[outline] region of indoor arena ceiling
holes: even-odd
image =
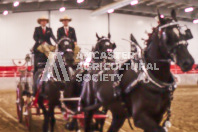
[[[152,16],[150,17],[156,16],[156,11],[158,7],[163,15],[168,15],[170,14],[171,9],[177,9],[178,15],[179,18],[183,20],[191,21],[198,18],[198,0],[139,0],[139,4],[132,6],[131,7],[130,2],[134,0],[86,0],[82,3],[81,4],[77,3],[77,0],[18,0],[20,3],[20,5],[16,7],[13,6],[13,2],[17,1],[15,0],[0,0],[0,12],[3,13],[3,11],[7,10],[12,13],[23,12],[40,11],[53,10],[57,10],[61,7],[66,7],[67,10],[72,9],[86,9],[93,10],[92,16],[93,15],[99,15],[107,12],[107,9],[114,8],[116,13],[130,14],[135,15],[148,16]],[[187,13],[183,10],[189,7],[193,7],[195,11]]]

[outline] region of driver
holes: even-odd
[[[44,68],[46,61],[47,63],[48,56],[50,51],[54,51],[55,50],[55,46],[52,46],[52,44],[50,38],[52,38],[56,44],[58,42],[53,34],[52,29],[46,26],[49,21],[49,19],[45,17],[39,17],[37,21],[40,26],[35,28],[34,34],[33,37],[35,41],[35,45],[33,46],[34,60],[34,70],[33,74],[34,78],[33,87],[33,94],[35,95],[37,91],[36,82],[37,76],[38,78],[39,73],[37,73],[38,69],[40,68]],[[39,66],[39,63],[41,63],[43,64]]]
[[[41,48],[41,46],[46,45],[50,45],[48,46],[52,45],[50,38],[52,38],[56,44],[57,41],[54,35],[53,34],[52,29],[46,26],[49,21],[49,19],[45,17],[39,17],[37,21],[40,26],[35,28],[34,34],[33,37],[35,41],[35,44],[33,48],[34,56],[34,75],[38,69],[38,65],[39,61],[41,64],[42,62],[45,63],[47,62],[47,57],[45,53],[40,50]]]

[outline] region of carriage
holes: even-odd
[[[26,127],[30,132],[32,125],[32,116],[38,116],[43,115],[43,113],[40,109],[39,104],[38,106],[38,101],[39,91],[42,89],[38,89],[36,95],[34,96],[32,95],[33,75],[33,68],[34,70],[33,63],[33,58],[34,58],[32,54],[26,56],[25,61],[25,65],[21,66],[18,67],[19,77],[17,77],[18,79],[16,91],[16,105],[18,120],[19,123],[25,123]],[[74,98],[64,98],[63,91],[60,91],[60,101],[63,109],[59,108],[59,110],[56,110],[55,114],[58,115],[62,115],[64,120],[67,122],[71,119],[77,119],[78,121],[78,126],[81,128],[85,127],[84,126],[84,117],[85,119],[84,113],[80,111],[80,106],[77,108],[80,112],[74,112],[67,107],[64,102],[69,102],[74,101],[78,102],[82,99],[80,97]],[[108,116],[101,113],[99,113],[94,115],[94,119],[105,120]],[[46,98],[43,102],[46,109],[48,109],[48,101]],[[71,126],[67,126],[68,124],[65,126],[69,127]]]

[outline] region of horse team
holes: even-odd
[[[84,112],[84,128],[85,132],[98,131],[102,132],[105,121],[105,119],[94,120],[93,117],[95,113],[107,114],[107,110],[111,111],[113,119],[108,132],[118,132],[127,118],[132,129],[130,118],[132,116],[135,126],[144,130],[144,132],[167,132],[170,125],[171,110],[170,109],[174,91],[176,87],[175,77],[171,73],[170,68],[171,62],[175,63],[185,72],[191,70],[194,63],[194,61],[187,48],[188,44],[187,40],[194,38],[188,28],[185,32],[181,32],[181,27],[177,21],[175,10],[172,10],[171,14],[171,18],[160,18],[161,14],[158,12],[159,25],[153,29],[153,31],[150,36],[145,49],[142,49],[132,34],[131,37],[131,58],[121,64],[120,63],[122,70],[118,69],[107,69],[103,67],[100,69],[84,70],[76,68],[79,66],[74,65],[74,44],[69,38],[65,38],[59,41],[58,46],[58,52],[60,53],[64,63],[60,63],[57,58],[53,61],[56,65],[56,69],[51,70],[51,76],[45,81],[41,81],[43,75],[46,69],[41,68],[35,73],[34,80],[38,89],[43,92],[38,92],[38,105],[43,111],[44,117],[43,132],[48,132],[50,123],[50,131],[53,132],[54,130],[55,121],[54,110],[57,105],[64,113],[65,109],[60,99],[62,91],[63,97],[67,99],[72,98],[80,98],[80,101],[65,101],[64,104],[68,109],[75,113]],[[91,51],[99,53],[90,62],[90,67],[97,63],[104,65],[108,63],[113,66],[117,63],[115,59],[100,59],[101,54],[113,55],[113,52],[116,47],[115,43],[111,42],[111,36],[105,37],[100,37],[97,35],[98,40],[96,45]],[[74,118],[66,125],[66,129],[78,131],[80,130],[78,122],[76,118]],[[87,81],[83,80],[78,82],[77,79],[79,74],[86,77],[96,75],[97,81],[91,80]],[[159,70],[153,70],[145,68],[145,64],[156,65]],[[116,76],[106,76],[106,80],[102,79],[97,79],[106,74],[116,74],[122,76],[121,79]],[[65,76],[62,71],[64,67],[70,81],[65,81]],[[48,109],[44,105],[44,100],[48,100]],[[141,64],[140,68],[136,68],[135,64]],[[56,70],[60,73],[58,81]]]

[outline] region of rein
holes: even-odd
[[[155,59],[149,56],[146,57],[145,55],[145,59],[146,59],[156,62],[169,63],[171,63],[172,60],[170,59]]]

